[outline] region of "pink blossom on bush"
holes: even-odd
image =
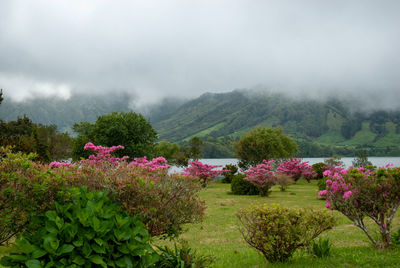
[[[343,199],[348,200],[350,197],[352,193],[351,191],[348,191],[343,194]]]
[[[223,166],[221,165],[213,165],[205,164],[199,161],[190,161],[188,166],[184,169],[184,175],[187,176],[195,177],[199,178],[203,187],[207,185],[208,180],[209,180],[218,176],[226,172],[230,172],[230,170],[213,170],[214,168],[218,168]]]
[[[308,160],[307,162],[303,162],[299,159],[295,158],[291,159],[288,159],[281,163],[277,169],[278,172],[285,174],[292,177],[295,181],[296,181],[302,177],[303,177],[308,181],[313,178],[317,176],[317,174],[312,170],[312,166],[308,164]]]
[[[124,146],[120,145],[116,146],[107,147],[99,145],[97,146],[90,142],[84,146],[85,151],[86,150],[90,150],[94,152],[95,154],[90,155],[88,159],[82,160],[80,161],[83,162],[87,162],[93,164],[97,164],[101,163],[106,162],[116,165],[118,165],[119,162],[129,158],[128,156],[125,156],[121,158],[115,157],[112,156],[112,152],[113,152],[118,149],[124,149]]]
[[[145,156],[141,158],[134,158],[134,159],[129,165],[131,166],[138,167],[149,172],[166,172],[171,166],[167,164],[167,160],[163,157],[160,157],[154,158],[150,161],[148,161],[146,156]]]
[[[63,166],[68,167],[73,165],[69,163],[67,163],[54,161],[50,163],[49,166],[51,168],[55,167],[56,168],[62,167]]]
[[[326,195],[327,194],[327,190],[321,190],[320,192],[319,190],[318,197],[320,197],[320,198]]]
[[[267,196],[269,193],[270,188],[277,183],[277,176],[273,170],[272,172],[272,165],[274,164],[274,160],[270,160],[270,161],[263,160],[263,163],[259,164],[255,167],[252,167],[248,170],[247,170],[243,172],[247,175],[244,179],[250,182],[258,188],[262,196]]]

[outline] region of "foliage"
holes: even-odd
[[[184,143],[175,154],[174,156],[175,160],[175,164],[178,166],[188,166],[189,162],[190,159],[194,160],[198,160],[201,157],[202,153],[201,149],[204,145],[203,141],[198,137],[192,137],[188,142],[184,142]]]
[[[171,143],[167,141],[163,140],[155,144],[154,149],[154,155],[158,156],[162,156],[171,164],[175,164],[176,161],[175,158],[178,153],[180,149],[180,146],[176,143]]]
[[[372,163],[369,161],[368,160],[367,156],[365,152],[363,153],[360,152],[358,155],[352,162],[353,167],[357,168],[361,167],[365,167],[372,166]]]
[[[156,267],[165,268],[174,268],[178,267],[183,268],[193,268],[191,267],[199,268],[208,267],[213,261],[213,257],[203,255],[199,255],[196,251],[191,249],[187,243],[183,242],[179,248],[175,242],[173,250],[166,246],[162,247],[157,247],[160,252],[160,260],[156,263]]]
[[[289,186],[290,185],[294,183],[293,178],[285,174],[279,173],[277,175],[277,183],[280,187],[281,192],[282,191],[286,191],[286,190]]]
[[[277,169],[277,172],[279,172],[287,175],[292,177],[295,182],[299,180],[301,177],[305,178],[308,182],[317,175],[312,169],[312,165],[308,165],[308,160],[307,162],[303,162],[299,159],[295,158],[291,159],[288,159],[282,162]]]
[[[255,185],[248,181],[243,179],[247,176],[243,174],[238,174],[233,177],[231,184],[231,192],[236,195],[258,195],[260,194],[259,189]]]
[[[343,161],[341,161],[341,157],[338,155],[334,155],[329,158],[325,159],[324,158],[324,162],[327,166],[338,167],[343,167],[344,165]]]
[[[71,167],[56,170],[62,176],[66,178],[70,185],[77,186],[85,185],[91,190],[109,190],[113,195],[116,201],[121,202],[121,207],[131,215],[139,215],[152,236],[165,235],[176,235],[180,233],[182,229],[182,225],[186,223],[196,222],[201,220],[205,209],[204,202],[199,200],[198,193],[201,188],[197,179],[177,174],[168,175],[166,171],[165,159],[159,158],[149,161],[146,158],[136,159],[129,164],[124,157],[116,158],[109,154],[105,154],[102,152],[110,152],[111,147],[94,146],[89,145],[89,147],[98,147],[96,151],[97,155],[92,157],[92,160],[83,160],[80,165],[75,165]],[[114,149],[120,147],[115,145]]]
[[[242,209],[238,215],[239,220],[242,224],[240,230],[246,242],[251,246],[260,251],[269,262],[282,262],[290,258],[296,249],[300,247],[306,247],[310,245],[311,241],[323,232],[332,228],[335,224],[335,219],[332,213],[327,210],[323,210],[314,208],[287,208],[278,204],[266,205],[265,204],[252,207],[246,210]]]
[[[238,167],[236,165],[232,164],[228,164],[224,167],[222,168],[225,170],[229,170],[229,172],[227,172],[223,173],[223,177],[222,182],[225,183],[231,183],[233,178],[237,172],[238,171]]]
[[[263,163],[259,164],[255,167],[252,167],[248,170],[244,171],[245,175],[247,176],[243,179],[248,181],[257,187],[259,191],[261,196],[268,196],[270,192],[271,187],[277,183],[277,178],[276,174],[272,169],[272,165],[273,165],[275,161],[273,160],[268,161],[264,160]]]
[[[229,172],[229,170],[212,170],[215,168],[222,167],[222,165],[214,165],[204,164],[200,161],[190,161],[189,166],[184,169],[184,174],[185,176],[189,176],[196,177],[200,179],[200,182],[203,187],[206,187],[207,183],[210,179],[214,178],[226,172]]]
[[[325,239],[317,238],[312,241],[311,246],[313,256],[320,258],[328,257],[330,254],[331,247],[332,245],[330,242],[330,241],[329,237]]]
[[[16,252],[2,258],[1,264],[5,266],[25,265],[29,267],[77,267],[81,266],[88,267],[96,266],[107,267],[147,267],[157,261],[158,255],[149,244],[150,237],[139,217],[131,217],[116,204],[107,197],[108,192],[87,192],[86,188],[82,188],[72,202],[63,204],[55,203],[55,210],[48,210],[43,217],[37,219],[39,227],[34,233],[25,232],[21,238],[16,241]]]
[[[328,170],[325,174],[329,177],[326,182],[327,188],[319,193],[320,196],[326,196],[326,207],[339,211],[352,220],[357,227],[361,228],[375,246],[385,248],[390,246],[391,240],[390,231],[391,233],[391,224],[394,216],[400,204],[400,169],[387,165],[376,170],[372,170],[361,168],[352,168],[333,173]],[[379,227],[380,239],[374,239],[364,222],[365,217],[371,218]]]
[[[142,157],[147,154],[151,154],[153,150],[153,144],[157,137],[157,134],[149,122],[140,114],[132,112],[112,112],[112,113],[98,117],[95,123],[82,122],[79,124],[74,124],[73,130],[79,134],[74,144],[74,158],[78,159],[85,156],[81,150],[83,143],[90,141],[94,143],[109,147],[120,143],[125,148],[125,152],[115,152],[118,157],[126,155],[131,158],[138,157]]]
[[[323,168],[327,165],[325,163],[319,162],[320,163],[316,163],[312,165],[312,169],[316,174],[316,175],[315,179],[319,179],[318,180],[323,178],[323,173],[325,170],[325,168]]]
[[[32,221],[33,216],[42,215],[47,210],[53,208],[55,201],[64,200],[68,200],[69,193],[66,190],[66,181],[52,171],[45,165],[33,162],[34,154],[12,153],[9,149],[0,147],[0,154],[5,156],[0,160],[0,244],[5,242],[25,229],[31,230],[35,229],[35,225]]]
[[[398,229],[397,232],[392,232],[392,236],[391,238],[392,244],[396,246],[400,246],[400,229]]]
[[[250,166],[254,166],[266,160],[288,158],[292,157],[297,151],[297,145],[293,139],[284,134],[281,128],[268,129],[268,128],[257,127],[244,135],[235,145],[235,150],[237,158],[240,160],[239,165],[242,168],[246,169]]]

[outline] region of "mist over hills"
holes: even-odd
[[[232,143],[245,133],[256,126],[271,127],[281,126],[286,133],[297,140],[300,148],[300,156],[329,156],[335,153],[345,156],[353,156],[364,150],[368,155],[381,156],[385,155],[396,156],[400,155],[400,110],[373,109],[369,111],[365,106],[361,109],[351,99],[341,100],[334,98],[320,99],[294,98],[283,94],[250,90],[236,90],[228,93],[206,93],[195,99],[185,100],[174,98],[164,99],[161,103],[134,110],[145,115],[159,134],[159,138],[172,142],[180,143],[195,136],[199,136],[206,142],[205,157],[233,157]],[[132,109],[131,98],[127,95],[100,95],[96,96],[74,95],[69,100],[40,98],[22,102],[13,102],[6,99],[0,106],[0,118],[7,121],[14,120],[19,116],[27,115],[36,123],[57,125],[60,130],[69,131],[74,123],[85,121],[94,122],[99,115],[106,114],[112,111],[128,111]]]

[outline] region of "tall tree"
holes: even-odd
[[[132,158],[137,157],[141,157],[147,155],[152,155],[154,143],[157,138],[157,134],[149,122],[140,114],[132,112],[112,112],[112,113],[98,117],[95,123],[82,122],[78,124],[75,124],[73,129],[79,134],[75,140],[74,145],[74,158],[78,159],[85,156],[82,150],[84,144],[89,141],[97,145],[109,146],[122,145],[126,148],[115,154],[118,156],[126,155]]]
[[[236,156],[239,160],[239,166],[246,169],[250,166],[255,166],[265,160],[288,158],[292,157],[298,150],[298,146],[294,140],[288,136],[285,135],[280,127],[271,129],[267,128],[257,127],[246,134],[234,145]]]

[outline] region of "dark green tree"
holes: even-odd
[[[126,155],[131,158],[144,156],[153,154],[153,150],[154,142],[157,138],[157,134],[149,122],[140,114],[132,112],[112,112],[112,113],[98,117],[94,124],[83,122],[74,125],[74,131],[78,133],[78,135],[74,143],[74,158],[78,159],[85,156],[83,152],[83,147],[86,142],[91,142],[97,145],[110,146],[119,145],[123,145],[126,149],[117,151],[115,155],[120,156]]]
[[[171,143],[167,141],[163,140],[155,144],[154,149],[154,155],[155,157],[162,156],[171,164],[174,164],[176,155],[180,150],[180,146],[176,143]]]
[[[246,169],[250,166],[254,166],[264,160],[290,158],[298,151],[298,147],[295,141],[287,135],[285,135],[280,127],[276,128],[269,128],[257,127],[244,135],[234,146],[236,156],[239,160],[239,167]]]
[[[178,166],[187,166],[190,159],[191,160],[197,160],[201,158],[202,156],[202,148],[204,145],[203,141],[198,137],[196,136],[184,143],[177,152],[174,157],[175,159],[175,164]]]
[[[356,168],[370,166],[372,166],[372,164],[368,159],[366,152],[359,152],[358,156],[352,161],[352,165]]]

